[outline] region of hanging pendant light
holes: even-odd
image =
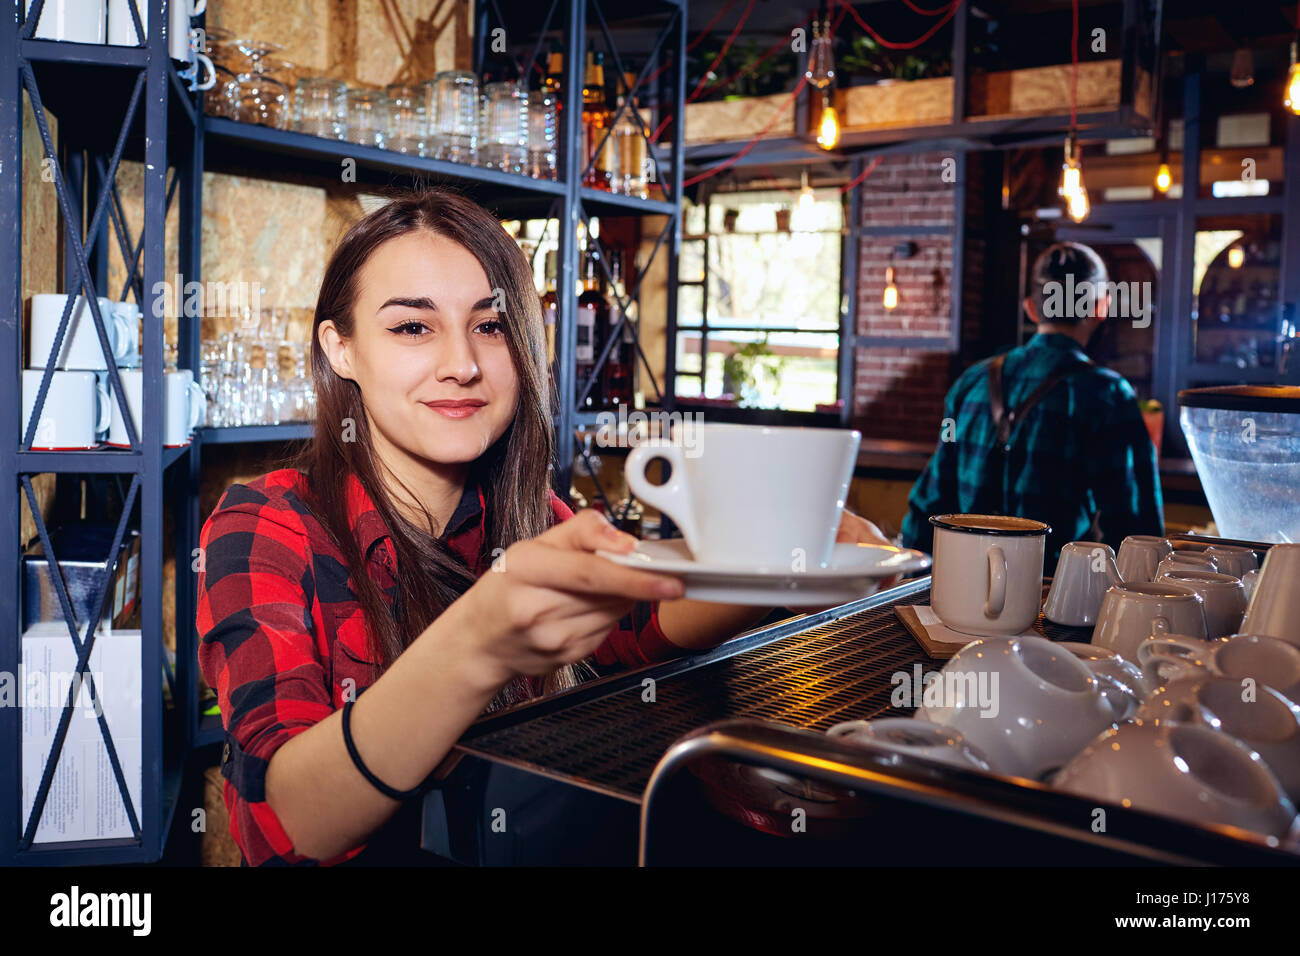
[[[1162,194],[1167,194],[1172,184],[1172,172],[1166,158],[1161,163],[1157,171],[1155,179],[1155,188]]]
[[[1228,251],[1227,259],[1229,267],[1233,269],[1239,269],[1243,266],[1245,256],[1243,247],[1239,244],[1234,244]]]
[[[1076,135],[1072,131],[1066,142],[1061,184],[1057,193],[1066,199],[1066,212],[1074,222],[1081,222],[1089,215],[1090,205],[1086,189],[1083,182]]]
[[[813,232],[816,228],[816,198],[809,179],[808,173],[805,169],[801,175],[801,187],[799,196],[791,217],[791,229],[795,232]]]
[[[827,89],[835,78],[835,67],[833,51],[833,42],[828,18],[823,22],[813,21],[814,37],[809,51],[808,64],[805,74],[807,81],[816,89]]]
[[[823,106],[816,141],[819,146],[828,151],[834,149],[839,142],[840,134],[840,122],[836,111],[830,100],[829,91],[823,91]]]
[[[1290,110],[1293,114],[1300,115],[1300,66],[1297,62],[1297,43],[1293,40],[1290,49],[1290,65],[1285,84],[1284,106]]]
[[[1255,81],[1253,58],[1251,51],[1244,47],[1237,50],[1234,54],[1230,72],[1230,82],[1233,87],[1240,89],[1247,88],[1253,85]]]
[[[899,292],[895,282],[895,272],[892,262],[892,254],[891,257],[891,264],[886,268],[885,285],[882,297],[882,304],[885,309],[892,311],[897,307],[899,299]]]

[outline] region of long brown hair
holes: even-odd
[[[368,625],[370,658],[384,671],[445,608],[476,582],[474,572],[446,542],[433,533],[433,523],[425,510],[426,528],[417,527],[397,510],[380,472],[360,387],[335,373],[317,336],[321,322],[331,321],[344,339],[353,336],[358,274],[375,250],[386,241],[420,229],[453,240],[473,254],[485,271],[494,295],[501,294],[505,307],[501,322],[518,379],[518,403],[514,420],[494,445],[469,467],[484,494],[487,514],[480,568],[494,550],[540,534],[552,524],[548,472],[554,448],[543,320],[531,270],[517,243],[491,214],[465,197],[443,188],[400,193],[351,227],[332,254],[322,280],[312,329],[311,362],[317,397],[316,425],[312,440],[294,463],[307,477],[309,505],[340,546]],[[398,596],[393,613],[369,572],[347,515],[344,487],[349,474],[355,474],[382,516],[396,551]],[[526,679],[510,682],[490,704],[489,710],[531,696]],[[544,691],[560,690],[577,682],[574,668],[566,666],[546,676]]]

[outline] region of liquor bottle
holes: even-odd
[[[618,105],[621,109],[627,102],[627,108],[623,111],[614,128],[615,158],[613,182],[611,187],[613,191],[642,198],[648,198],[647,179],[647,141],[635,116],[638,106],[631,92],[636,80],[636,74],[629,72],[624,74],[623,94],[618,97]]]
[[[560,97],[563,75],[563,54],[552,47],[548,55],[547,72],[542,82],[542,90],[552,94],[557,98],[557,104],[563,103]]]
[[[583,162],[587,169],[581,185],[609,190],[613,155],[613,136],[606,137],[610,118],[606,97],[602,53],[592,52],[588,56],[583,92],[582,126],[583,130]]]
[[[608,304],[600,288],[599,269],[599,250],[595,243],[590,242],[584,258],[582,284],[583,290],[578,298],[576,327],[577,337],[576,360],[577,370],[577,394],[579,398],[587,380],[593,373],[596,361],[604,347],[603,332],[608,326]],[[578,410],[595,410],[603,407],[601,382],[598,377],[592,384],[584,399],[577,402]]]
[[[623,294],[622,271],[622,255],[616,252],[611,256],[610,266],[612,283],[608,301],[608,324],[603,339],[608,342],[609,336],[617,335],[617,340],[603,369],[603,398],[605,407],[615,409],[621,405],[631,409],[633,402],[633,389],[632,372],[635,354],[634,331],[630,319],[624,322],[621,329],[616,329],[624,314],[619,300]]]
[[[558,309],[558,302],[556,268],[557,263],[556,250],[548,250],[545,259],[546,281],[545,291],[541,299],[545,326],[547,363],[551,366],[555,360],[555,345]]]

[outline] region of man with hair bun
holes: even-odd
[[[1046,551],[1047,569],[1053,568],[1061,547],[1071,540],[1101,540],[1115,548],[1130,534],[1164,534],[1162,496],[1155,451],[1144,423],[1133,387],[1121,374],[1094,364],[1083,351],[1111,309],[1107,268],[1094,250],[1078,243],[1056,243],[1035,260],[1024,309],[1039,331],[1027,344],[971,366],[957,380],[946,395],[942,440],[911,492],[902,535],[903,546],[932,550],[933,533],[928,516],[946,513],[978,513],[1023,516],[1051,524]]]

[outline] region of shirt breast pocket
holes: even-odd
[[[371,661],[367,647],[368,637],[364,616],[359,607],[354,607],[349,611],[335,611],[336,635],[330,650],[331,690],[335,707],[340,707],[349,700],[355,700],[360,693],[377,679],[379,670],[376,664]]]

